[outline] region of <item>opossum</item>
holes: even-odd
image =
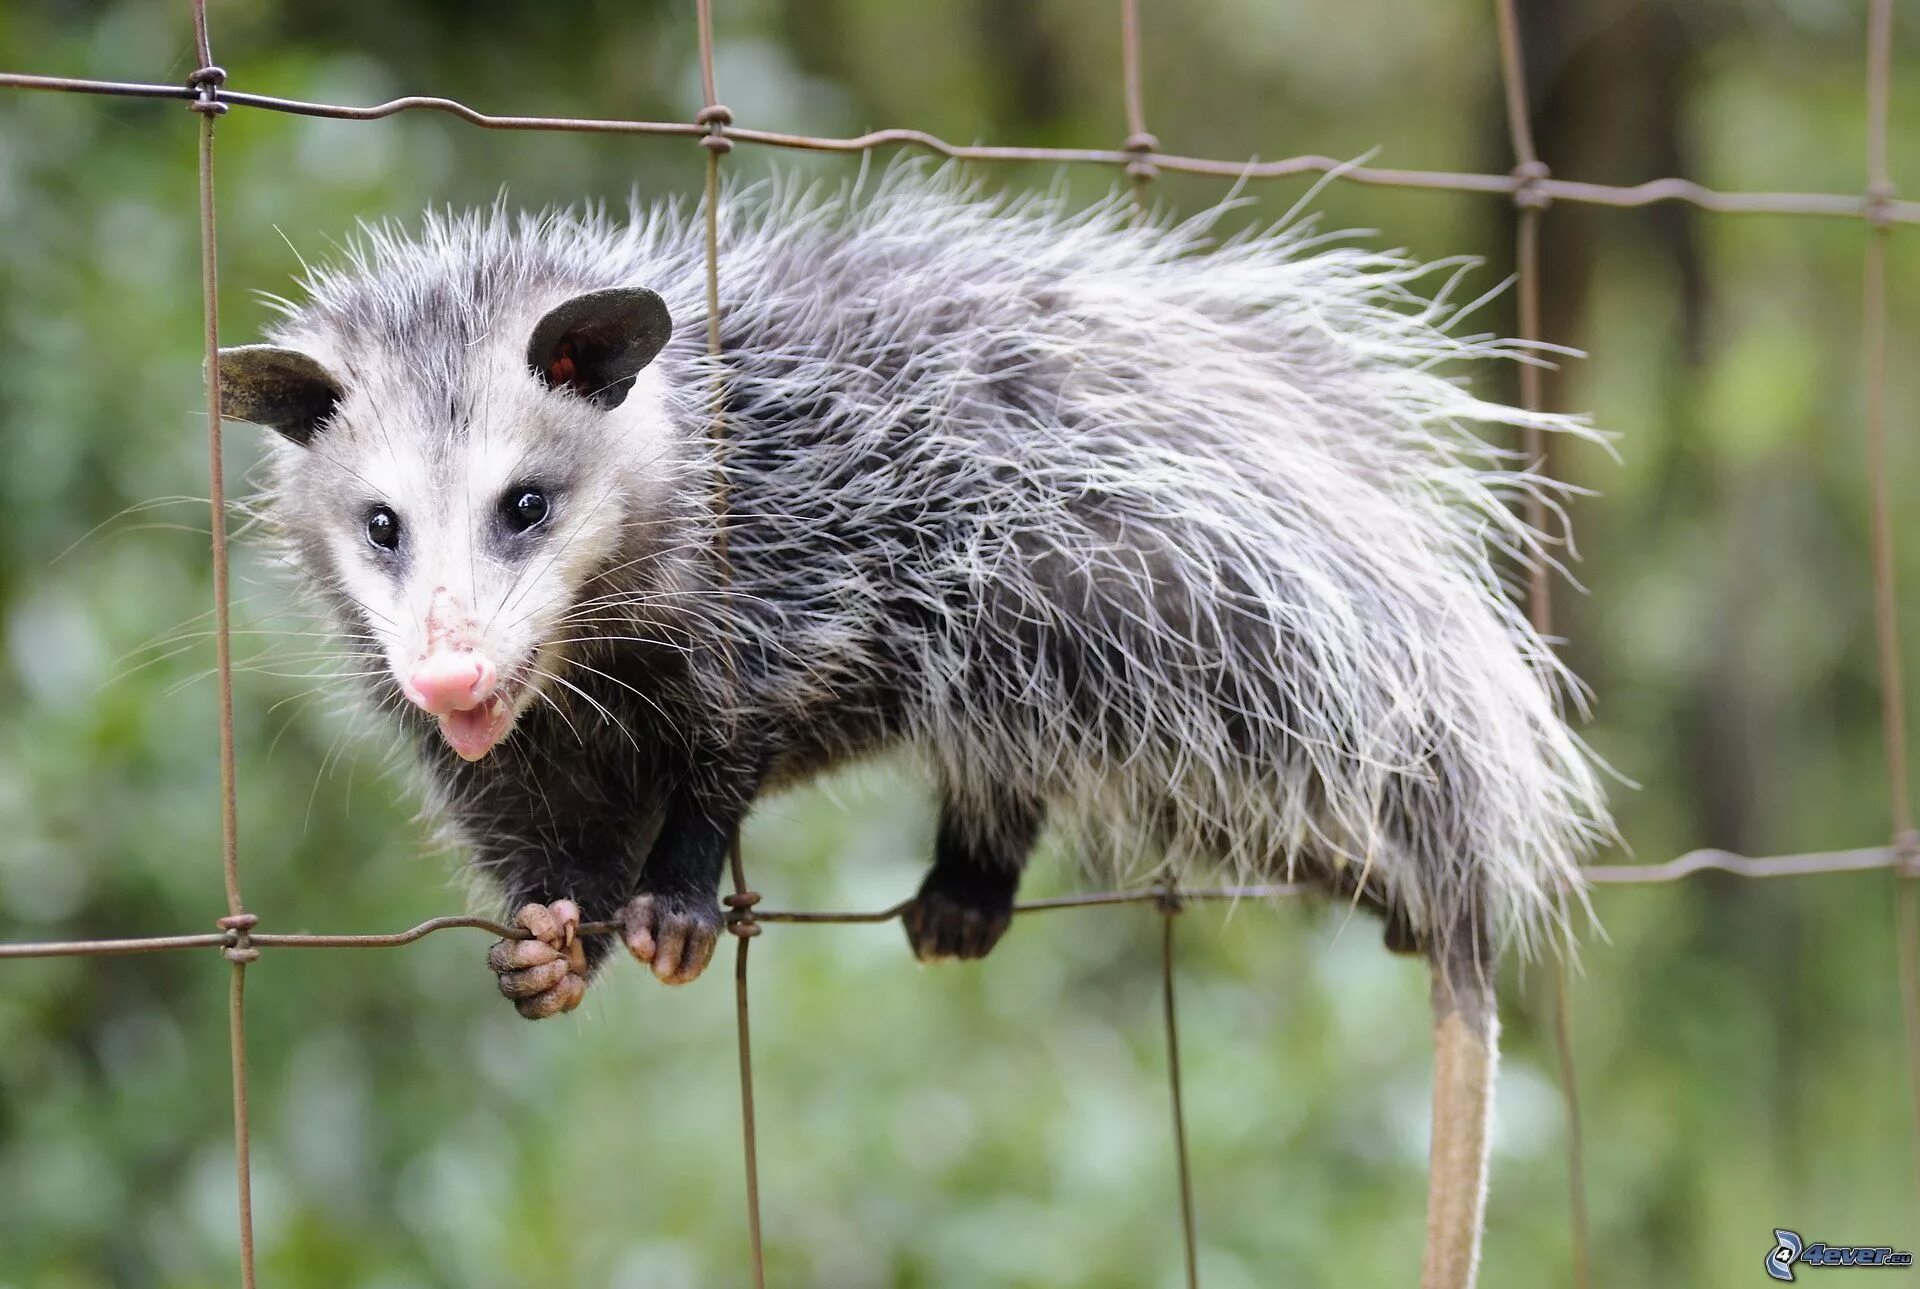
[[[1473,1275],[1495,1027],[1489,972],[1502,945],[1557,935],[1580,891],[1577,860],[1609,827],[1597,773],[1562,714],[1576,688],[1512,600],[1510,571],[1556,550],[1516,517],[1516,501],[1558,494],[1496,440],[1513,426],[1586,431],[1475,396],[1458,362],[1533,358],[1522,346],[1460,332],[1450,270],[1315,234],[1309,221],[1227,236],[1225,206],[1185,220],[1136,213],[1121,196],[1076,212],[1059,196],[997,198],[955,170],[905,166],[839,191],[769,185],[728,191],[719,217],[720,358],[708,357],[702,213],[673,203],[639,206],[624,223],[597,211],[515,216],[504,207],[368,229],[338,265],[311,270],[264,344],[221,351],[223,411],[275,429],[264,511],[420,751],[429,798],[536,939],[496,944],[489,962],[522,1015],[543,1018],[577,1006],[602,946],[573,936],[579,920],[621,919],[630,950],[669,984],[699,975],[722,927],[717,888],[742,819],[758,795],[853,759],[901,748],[924,765],[940,808],[933,863],[903,921],[920,958],[983,956],[1006,931],[1023,864],[1043,830],[1141,881],[1209,872],[1309,882],[1385,915],[1390,944],[1432,960],[1440,1053],[1429,1283],[1466,1283]]]

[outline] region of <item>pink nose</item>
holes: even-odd
[[[402,684],[406,696],[419,707],[434,715],[472,710],[485,702],[495,689],[497,678],[496,669],[485,656],[469,651],[438,650],[418,662]]]

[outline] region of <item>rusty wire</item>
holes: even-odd
[[[223,952],[229,963],[229,1040],[233,1109],[237,1213],[243,1287],[254,1289],[256,1280],[250,1160],[250,1118],[246,1056],[245,991],[247,966],[259,956],[247,939],[258,918],[244,910],[238,867],[237,783],[231,655],[230,589],[220,393],[217,367],[219,342],[217,248],[214,172],[215,121],[229,109],[217,97],[226,75],[212,60],[205,0],[191,0],[197,67],[186,84],[193,97],[187,106],[198,115],[198,209],[202,274],[203,374],[207,403],[211,564],[218,707],[222,868],[228,914],[217,921],[223,932]]]
[[[1184,909],[1181,894],[1169,884],[1158,899],[1162,925],[1161,950],[1163,1021],[1168,1056],[1167,1068],[1183,1245],[1184,1268],[1188,1289],[1197,1289],[1199,1283],[1196,1206],[1187,1137],[1181,1071],[1175,971],[1175,943],[1176,917]]]
[[[728,549],[730,518],[727,468],[722,315],[719,269],[720,160],[733,147],[725,132],[733,114],[717,97],[711,0],[696,0],[698,55],[704,102],[694,121],[703,131],[700,141],[705,150],[704,207],[704,247],[707,351],[714,368],[710,398],[710,434],[716,453],[717,471],[715,509],[717,558],[723,583],[732,580]],[[749,1262],[754,1289],[766,1289],[758,1168],[756,1109],[753,1088],[749,994],[749,953],[752,940],[761,932],[754,910],[761,897],[748,886],[738,827],[729,841],[728,866],[734,890],[724,901],[728,911],[725,925],[736,941],[734,989]],[[738,662],[729,648],[726,661],[730,684]]]
[[[1539,242],[1543,212],[1556,200],[1627,209],[1672,201],[1715,213],[1862,219],[1867,228],[1863,291],[1866,464],[1869,488],[1871,568],[1891,835],[1886,847],[1758,858],[1717,850],[1696,850],[1664,864],[1588,866],[1584,875],[1595,885],[1665,884],[1710,870],[1753,879],[1890,870],[1899,882],[1899,965],[1920,1171],[1920,837],[1915,833],[1897,611],[1893,518],[1887,463],[1887,246],[1893,226],[1920,223],[1920,202],[1900,200],[1887,166],[1893,0],[1869,0],[1867,27],[1867,185],[1864,193],[1722,192],[1676,177],[1612,186],[1554,179],[1535,149],[1514,0],[1494,0],[1505,115],[1516,165],[1505,175],[1358,166],[1317,154],[1260,162],[1165,153],[1147,128],[1142,94],[1138,0],[1120,0],[1121,67],[1127,136],[1120,150],[956,145],[918,129],[890,128],[841,139],[739,127],[717,96],[711,0],[695,0],[703,106],[692,122],[493,115],[445,97],[409,96],[362,108],[227,89],[227,75],[212,59],[205,0],[189,0],[198,69],[181,85],[0,73],[0,88],[181,101],[198,115],[199,196],[222,830],[222,869],[228,911],[217,932],[134,938],[0,944],[0,959],[122,955],[219,948],[230,964],[229,1018],[242,1285],[255,1286],[244,999],[246,968],[266,949],[392,948],[446,929],[477,929],[505,939],[527,938],[529,931],[475,916],[435,917],[395,934],[255,933],[259,918],[244,908],[239,879],[229,585],[218,380],[217,237],[214,210],[214,124],[231,107],[351,121],[372,121],[411,111],[441,112],[485,129],[605,133],[697,139],[705,150],[707,339],[715,369],[712,432],[717,449],[725,445],[719,246],[719,159],[736,144],[858,155],[883,147],[916,148],[960,161],[1099,165],[1122,169],[1138,199],[1162,170],[1243,181],[1329,173],[1348,183],[1505,196],[1514,204],[1519,339],[1541,341]],[[1163,1012],[1187,1285],[1198,1286],[1196,1225],[1181,1092],[1174,964],[1175,918],[1190,902],[1290,898],[1310,889],[1294,882],[1261,885],[1095,891],[1017,903],[1014,914],[1152,903],[1160,914]],[[764,1287],[747,979],[749,944],[764,924],[851,925],[898,921],[909,901],[870,911],[765,910],[749,888],[737,837],[729,854],[728,927],[737,940],[735,988],[750,1259],[755,1289]],[[1588,1284],[1588,1240],[1581,1170],[1581,1138],[1564,973],[1555,971],[1552,1007],[1568,1119],[1570,1200],[1576,1285]],[[1528,615],[1543,636],[1552,633],[1551,593],[1543,570],[1535,570],[1528,583]],[[1545,408],[1542,371],[1522,365],[1520,401],[1531,412]],[[719,557],[725,568],[727,499],[723,459],[715,503]],[[1549,471],[1544,435],[1529,427],[1521,449],[1534,470]],[[618,922],[582,924],[583,935],[617,934]],[[1535,501],[1527,516],[1539,528],[1545,517]]]
[[[1197,1220],[1191,1164],[1187,1137],[1180,1050],[1176,981],[1175,920],[1185,907],[1179,892],[1171,882],[1160,889],[1157,905],[1162,921],[1160,965],[1163,1031],[1165,1041],[1173,1149],[1182,1239],[1183,1267],[1187,1289],[1199,1289]],[[1158,139],[1147,130],[1142,83],[1138,0],[1120,0],[1120,66],[1127,137],[1123,147],[1133,158],[1126,168],[1132,191],[1132,214],[1137,221],[1148,213],[1147,192],[1159,172],[1149,157],[1159,149]]]
[[[1920,838],[1916,838],[1908,765],[1905,689],[1899,637],[1893,516],[1887,465],[1887,259],[1892,220],[1888,213],[1897,196],[1889,165],[1889,119],[1894,0],[1871,0],[1868,7],[1866,151],[1868,223],[1863,269],[1863,347],[1865,351],[1865,459],[1869,497],[1871,568],[1884,757],[1893,848],[1899,860],[1895,918],[1902,1018],[1908,1057],[1909,1091],[1913,1114],[1915,1176],[1920,1183],[1920,944],[1920,891]]]
[[[1757,859],[1719,851],[1697,851],[1663,864],[1590,866],[1582,870],[1588,882],[1599,885],[1663,885],[1700,872],[1719,871],[1751,880],[1897,870],[1902,857],[1887,848],[1868,848],[1854,851]],[[412,944],[435,932],[451,929],[478,929],[500,939],[529,939],[532,933],[521,927],[474,916],[441,916],[395,933],[251,933],[248,944],[255,949],[302,949],[391,948]],[[232,934],[211,933],[138,938],[0,943],[0,959],[123,956],[233,945]],[[1139,904],[1160,904],[1169,897],[1170,887],[1092,891],[1019,902],[1013,907],[1014,916]],[[753,920],[759,924],[852,926],[897,922],[910,904],[904,900],[877,910],[858,911],[754,909]],[[1183,904],[1277,900],[1311,894],[1317,889],[1310,884],[1285,882],[1234,886],[1171,888],[1171,893]],[[622,924],[609,921],[581,923],[577,933],[587,936],[619,934]]]
[[[885,147],[913,147],[955,160],[989,163],[1093,164],[1123,169],[1142,161],[1166,171],[1234,180],[1268,180],[1336,172],[1344,181],[1366,185],[1512,196],[1526,181],[1505,175],[1356,166],[1346,160],[1320,155],[1301,155],[1268,162],[1219,159],[1152,151],[1140,156],[1127,150],[958,145],[921,130],[895,127],[839,139],[729,126],[719,132],[728,141],[795,150],[858,154]],[[1895,223],[1920,223],[1920,201],[1891,200],[1879,208],[1868,196],[1831,193],[1725,192],[1677,178],[1661,178],[1629,186],[1548,179],[1538,181],[1537,190],[1548,199],[1623,208],[1678,202],[1721,213],[1868,218],[1881,217]],[[583,132],[692,137],[709,133],[703,124],[620,119],[493,115],[443,97],[408,96],[365,107],[315,102],[222,89],[217,99],[223,104],[340,120],[369,121],[409,111],[443,111],[482,128],[514,131]],[[191,99],[192,93],[171,85],[0,73],[0,87],[150,98]]]
[[[1551,172],[1539,157],[1533,133],[1522,38],[1514,0],[1496,0],[1495,13],[1506,122],[1515,162],[1512,174],[1522,185],[1514,190],[1517,339],[1532,345],[1543,341],[1539,247],[1542,218],[1552,198],[1543,190]],[[1567,963],[1556,956],[1550,964],[1550,1018],[1566,1128],[1570,1249],[1574,1289],[1590,1289],[1589,1221],[1584,1186],[1584,1144],[1572,1035]],[[1538,558],[1528,567],[1526,597],[1529,620],[1541,638],[1551,641],[1553,628],[1552,589],[1547,561]],[[1524,427],[1521,448],[1526,468],[1550,479],[1552,468],[1545,433],[1538,423]],[[1529,361],[1519,366],[1520,402],[1529,413],[1543,412],[1546,404],[1542,368]],[[1544,534],[1548,518],[1546,496],[1536,489],[1526,495],[1525,514],[1532,531]]]

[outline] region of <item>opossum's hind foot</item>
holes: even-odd
[[[497,973],[500,992],[513,1001],[517,1011],[527,1019],[541,1019],[575,1009],[584,997],[588,967],[585,949],[577,932],[581,911],[572,900],[559,900],[550,905],[530,903],[520,908],[514,920],[535,938],[523,940],[504,939],[496,942],[488,954],[488,964]]]
[[[1416,929],[1403,907],[1388,900],[1375,886],[1362,884],[1349,866],[1337,871],[1325,879],[1326,887],[1335,899],[1356,903],[1381,917],[1383,942],[1389,952],[1399,955],[1425,955],[1427,951],[1426,939]]]
[[[903,910],[902,919],[908,940],[916,957],[923,962],[951,959],[981,959],[996,945],[1011,925],[1018,872],[977,868],[937,865],[929,874],[916,898]]]
[[[624,909],[624,940],[631,953],[663,983],[678,985],[694,981],[705,969],[713,955],[723,923],[719,908],[709,899],[682,895],[649,893],[636,896]]]
[[[1383,912],[1384,925],[1383,934],[1384,947],[1391,953],[1398,955],[1422,955],[1426,952],[1425,941],[1414,928],[1410,920],[1403,911],[1394,909]]]

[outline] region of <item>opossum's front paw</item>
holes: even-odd
[[[588,967],[585,949],[577,933],[581,910],[572,900],[559,900],[550,905],[530,903],[518,910],[515,921],[535,938],[524,940],[502,939],[489,951],[488,965],[498,974],[500,993],[513,1000],[517,1011],[527,1019],[541,1019],[575,1009],[584,997]]]
[[[1013,887],[993,880],[957,879],[936,869],[927,879],[915,899],[903,910],[902,919],[910,946],[918,959],[926,963],[946,958],[977,959],[985,957],[1010,927],[1013,914]]]
[[[626,906],[624,940],[631,953],[664,983],[677,985],[691,982],[703,972],[713,955],[722,926],[721,912],[713,901],[681,895],[648,893],[637,896]]]

